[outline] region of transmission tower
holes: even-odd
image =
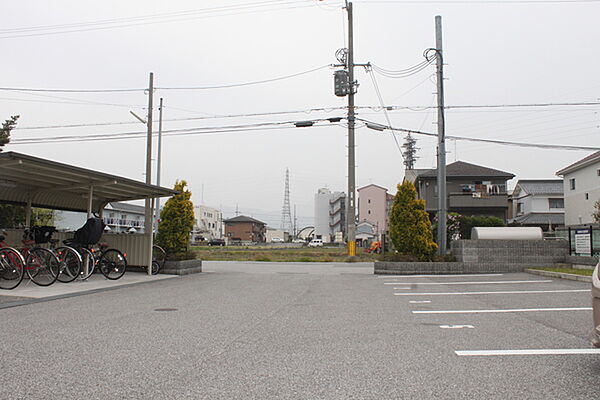
[[[407,170],[413,170],[417,159],[416,153],[418,149],[416,146],[416,139],[412,137],[409,132],[406,138],[405,142],[402,146],[404,149],[403,154],[404,158],[403,162]]]
[[[293,228],[292,223],[291,210],[290,205],[289,182],[289,169],[286,168],[285,188],[284,195],[284,201],[282,209],[281,225],[280,228],[285,232],[291,233]]]

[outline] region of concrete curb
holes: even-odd
[[[561,273],[557,272],[547,271],[531,269],[525,269],[525,272],[535,275],[571,280],[592,283],[592,277],[590,276],[579,275],[566,273]]]

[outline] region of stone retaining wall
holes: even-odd
[[[166,261],[164,267],[160,272],[161,273],[166,274],[185,275],[194,273],[198,273],[202,272],[202,260],[186,260],[184,261]]]
[[[525,269],[534,267],[539,265],[509,263],[477,263],[455,262],[374,262],[374,274],[394,274],[405,275],[428,274],[452,274],[475,273],[498,273],[523,272]]]
[[[565,258],[568,254],[568,242],[560,240],[460,240],[452,242],[451,247],[452,254],[456,257],[457,261],[468,263],[487,263],[518,264],[545,265],[565,262]]]

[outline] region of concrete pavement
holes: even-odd
[[[5,373],[0,389],[0,399],[95,399],[116,398],[149,399],[410,399],[469,398],[588,399],[599,398],[600,354],[480,356],[460,356],[456,351],[542,349],[590,349],[586,338],[591,329],[591,312],[583,310],[482,313],[419,314],[412,311],[463,311],[549,308],[574,310],[590,306],[589,284],[561,281],[513,283],[541,278],[526,274],[438,277],[380,277],[372,275],[372,264],[326,264],[232,263],[204,262],[206,273],[0,310],[0,355]],[[470,294],[474,292],[512,292],[504,294]]]

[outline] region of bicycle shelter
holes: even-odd
[[[70,165],[15,152],[0,152],[0,202],[26,206],[26,227],[31,223],[31,208],[36,207],[69,211],[86,212],[89,218],[94,212],[102,217],[103,208],[110,202],[160,198],[173,196],[179,192],[168,188],[152,185],[126,178]],[[116,247],[121,246],[134,261],[132,265],[146,266],[150,272],[152,260],[152,218],[154,201],[150,201],[150,206],[145,209],[145,233],[129,235],[117,234],[103,236],[103,240]]]

